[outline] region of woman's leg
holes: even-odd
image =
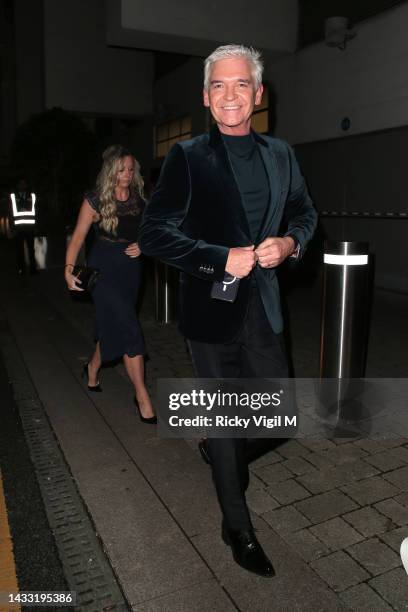
[[[146,418],[154,416],[154,413],[152,405],[144,380],[144,359],[143,355],[137,355],[134,357],[129,357],[128,355],[124,355],[124,364],[128,375],[135,388],[135,393],[140,409],[141,415]]]
[[[101,362],[100,343],[97,341],[94,353],[92,357],[88,363],[88,384],[91,386],[96,386],[98,383],[98,372],[101,366]]]

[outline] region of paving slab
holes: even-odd
[[[400,527],[384,533],[379,534],[379,538],[383,541],[394,550],[398,553],[400,552],[400,547],[403,540],[408,537],[408,526],[403,526],[405,527]]]
[[[393,608],[399,612],[405,612],[408,608],[408,578],[404,569],[400,568],[397,568],[387,573],[381,575],[370,580],[368,584],[378,592]]]
[[[250,488],[246,494],[246,498],[249,509],[259,515],[261,515],[280,506],[279,503],[270,495],[268,493],[266,489],[256,489]]]
[[[393,456],[401,458],[405,463],[408,463],[408,448],[406,444],[406,442],[404,445],[393,448],[392,451]]]
[[[132,608],[133,612],[232,612],[237,610],[236,606],[232,603],[224,589],[214,580],[196,584],[187,589],[179,590],[163,597],[148,600],[139,605],[133,603]]]
[[[384,474],[384,478],[391,483],[400,489],[408,492],[408,466],[406,466],[388,473]]]
[[[365,458],[366,461],[377,468],[382,472],[388,472],[405,465],[408,461],[408,450],[404,447],[399,447],[395,449],[390,449]]]
[[[130,455],[138,465],[143,465],[143,472],[148,481],[157,493],[174,519],[180,524],[188,536],[195,535],[219,525],[221,521],[221,515],[212,481],[210,468],[205,465],[197,453],[192,453],[183,440],[161,440],[157,445],[141,446],[132,443],[132,436],[130,431],[121,431],[120,436]]]
[[[117,473],[107,486],[82,487],[83,494],[113,566],[124,588],[128,600],[135,603],[165,594],[210,578],[211,573],[188,540],[163,507],[160,513],[155,506],[154,500],[135,478],[131,478],[135,484],[129,486],[128,478],[121,480]]]
[[[307,456],[307,461],[314,466],[315,469],[327,469],[331,464],[327,460],[327,459],[321,452],[317,451],[318,452],[312,453],[311,452],[310,456]],[[304,472],[307,473],[309,472]]]
[[[373,538],[347,548],[347,552],[367,570],[372,575],[378,575],[384,573],[401,565],[400,557],[390,548],[376,538]]]
[[[329,548],[320,540],[311,533],[309,529],[302,529],[295,532],[281,532],[280,535],[293,549],[300,556],[308,563],[323,556],[327,556],[330,552]]]
[[[349,525],[340,517],[335,517],[323,523],[315,525],[310,528],[310,532],[318,538],[332,550],[334,551],[345,548],[353,544],[362,540],[364,537]]]
[[[343,602],[352,610],[356,612],[392,612],[393,609],[366,583],[361,583],[341,593],[340,596]]]
[[[381,477],[375,477],[373,478],[369,478],[365,480],[361,480],[357,483],[350,484],[342,487],[342,491],[343,491],[361,505],[371,504],[396,495],[400,492],[396,487],[385,480]]]
[[[352,586],[365,581],[370,577],[369,573],[365,570],[343,551],[337,551],[328,556],[324,557],[312,562],[311,566],[318,574],[324,580],[337,592],[343,591]]]
[[[270,465],[274,463],[282,462],[284,458],[274,451],[270,451],[270,452],[263,455],[252,462],[251,461],[250,468],[253,472],[258,468]]]
[[[331,438],[331,439],[336,446],[338,446],[350,444],[355,442],[355,437],[350,437],[350,438],[341,436],[343,437],[335,437]]]
[[[395,526],[392,522],[391,519],[378,512],[373,507],[365,507],[360,509],[343,515],[343,518],[351,525],[366,537],[370,537],[376,535],[392,530]]]
[[[340,491],[334,490],[329,492],[314,496],[296,503],[295,507],[313,523],[320,523],[324,521],[347,512],[357,509],[358,505],[349,497]]]
[[[381,440],[381,444],[382,444],[384,448],[389,448],[389,449],[403,446],[407,444],[408,443],[408,439],[406,438],[402,438],[396,437],[394,438],[390,437],[388,438],[384,438]]]
[[[359,460],[348,464],[337,466],[333,466],[326,468],[307,474],[298,477],[298,481],[312,493],[316,494],[331,490],[351,482],[358,481],[378,474],[378,470],[365,462]],[[355,485],[357,491],[360,484]]]
[[[346,443],[331,449],[323,450],[318,453],[322,459],[326,461],[329,464],[340,465],[353,462],[359,459],[367,456],[366,451],[360,447],[357,446],[353,443]]]
[[[309,455],[291,457],[283,462],[283,466],[288,469],[296,476],[304,474],[315,471],[315,466],[307,460],[312,456],[312,453],[307,454]]]
[[[396,501],[406,507],[408,507],[408,492],[404,492],[394,497],[395,501]]]
[[[268,485],[281,482],[293,477],[293,475],[291,471],[284,467],[282,463],[276,463],[260,467],[252,468],[252,470],[264,483]]]
[[[305,439],[299,439],[298,441],[301,445],[306,447],[310,451],[316,452],[332,448],[335,448],[336,445],[331,440],[322,438],[309,438]]]
[[[295,479],[290,479],[279,483],[279,486],[273,485],[267,488],[268,493],[272,496],[282,505],[292,504],[294,502],[305,498],[310,497],[310,492],[301,485],[297,483]]]
[[[286,507],[269,511],[263,514],[262,517],[276,532],[294,532],[310,525],[310,521],[291,505]]]
[[[373,454],[384,451],[384,446],[381,442],[381,440],[373,440],[368,438],[364,438],[354,442],[354,446],[355,445],[365,450],[369,454]]]
[[[308,456],[309,452],[305,447],[296,440],[290,440],[278,448],[278,452],[282,457],[287,458],[298,456]]]
[[[393,523],[399,526],[402,526],[408,524],[408,507],[401,505],[395,498],[385,500],[374,505],[374,508],[392,520]]]

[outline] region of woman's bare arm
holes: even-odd
[[[91,226],[95,222],[100,218],[98,214],[91,206],[86,198],[82,203],[75,228],[66,251],[65,270],[65,279],[69,290],[84,291],[80,287],[81,282],[72,273],[72,271],[77,259],[78,255]]]

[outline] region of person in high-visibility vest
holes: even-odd
[[[28,252],[30,273],[36,272],[36,264],[34,250],[34,239],[36,223],[36,194],[29,191],[26,179],[22,177],[18,182],[16,192],[10,193],[11,216],[11,222],[16,245],[17,265],[19,274],[23,274],[26,269],[26,265],[25,248]]]

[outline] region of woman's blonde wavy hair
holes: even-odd
[[[130,151],[121,145],[112,145],[103,152],[103,164],[96,180],[96,192],[98,196],[100,204],[99,208],[100,218],[99,226],[106,232],[116,235],[118,220],[116,209],[116,198],[115,189],[117,182],[117,176],[122,160],[129,155],[134,161],[134,173],[132,181],[129,186],[130,192],[137,192],[142,199],[144,197],[143,192],[144,182],[140,172],[140,165]]]

